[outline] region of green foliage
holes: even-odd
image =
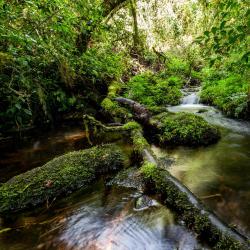
[[[185,113],[180,113],[163,117],[162,122],[163,123],[162,128],[162,134],[160,138],[161,143],[165,144],[190,145],[195,146],[204,145],[208,145],[216,142],[220,138],[220,134],[217,128],[211,125],[207,122],[201,117],[193,114]]]
[[[124,71],[126,67],[126,59],[122,53],[114,53],[108,49],[103,49],[96,47],[98,48],[91,48],[84,53],[80,58],[76,66],[79,67],[78,74],[82,75],[93,81],[94,84],[99,81],[108,82],[119,79]]]
[[[101,24],[103,17],[103,7],[100,0],[75,1],[71,2],[65,0],[59,1],[19,1],[17,5],[15,1],[2,1],[0,8],[0,97],[1,102],[0,109],[0,129],[25,126],[54,120],[58,116],[70,111],[83,111],[90,105],[87,103],[100,103],[101,95],[105,93],[106,86],[110,81],[119,79],[126,68],[126,57],[120,53],[115,53],[110,45],[106,43],[103,35],[108,28]],[[91,36],[98,42],[98,46],[91,40]],[[88,50],[90,39],[92,43]]]
[[[169,77],[167,80],[161,77],[150,72],[147,72],[140,75],[134,77],[129,81],[127,85],[127,89],[125,93],[125,96],[145,105],[150,107],[168,105],[177,105],[179,102],[182,95],[180,89],[183,83],[179,77]]]
[[[212,24],[208,29],[204,31],[203,35],[197,38],[196,41],[202,44],[203,47],[205,47],[205,52],[210,58],[210,65],[214,64],[216,60],[222,61],[224,57],[229,55],[233,52],[238,52],[240,55],[239,62],[244,63],[249,66],[249,59],[250,53],[248,45],[249,41],[249,33],[250,21],[249,23],[250,13],[249,5],[248,1],[229,0],[224,0],[220,1],[212,1],[206,6],[210,13],[210,18],[212,17],[213,21],[211,22]]]
[[[169,61],[166,66],[167,70],[171,73],[184,74],[188,74],[189,72],[189,65],[187,61],[180,57],[175,56],[171,56]]]
[[[232,117],[241,118],[249,118],[248,102],[249,84],[248,80],[244,78],[244,76],[234,73],[229,73],[225,72],[224,73],[219,73],[215,70],[211,70],[206,72],[207,77],[203,84],[201,95],[201,100],[206,103],[212,104],[217,106],[227,115]]]

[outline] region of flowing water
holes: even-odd
[[[184,227],[182,221],[178,221],[170,210],[154,201],[152,197],[146,197],[131,188],[112,187],[105,184],[109,181],[104,179],[87,190],[80,190],[69,197],[52,202],[48,209],[44,206],[32,211],[0,220],[0,250],[60,249],[71,250],[85,249],[90,250],[115,249],[129,250],[140,249],[158,250],[163,249],[178,249],[187,250],[208,248],[197,241],[194,234]],[[235,224],[243,233],[250,234],[250,128],[249,123],[226,118],[215,108],[199,104],[197,90],[193,92],[189,90],[184,98],[181,105],[168,108],[173,112],[192,112],[200,115],[213,124],[220,126],[222,133],[222,138],[217,144],[204,148],[192,148],[184,147],[160,149],[153,146],[154,151],[161,157],[166,157],[172,163],[169,167],[170,172],[183,182],[206,204],[223,219],[230,224]],[[71,127],[55,131],[31,138],[27,138],[26,142],[20,145],[10,144],[1,148],[0,171],[0,182],[4,182],[13,176],[43,164],[55,156],[72,150],[90,147],[84,131]]]
[[[9,221],[2,221],[2,226],[15,228],[1,235],[0,236],[0,250],[11,249],[15,250],[38,249],[87,249],[91,250],[110,249],[143,249],[158,250],[165,249],[169,250],[176,249],[196,249],[201,247],[197,242],[194,235],[175,219],[174,215],[166,208],[154,202],[152,206],[147,207],[144,209],[135,209],[135,202],[141,194],[130,189],[108,188],[101,182],[88,190],[80,191],[68,198],[60,201],[53,208],[48,211],[42,209],[39,213],[25,214]]]
[[[133,188],[112,187],[105,184],[110,181],[104,179],[90,188],[81,190],[64,199],[53,201],[48,208],[44,205],[30,212],[14,215],[8,218],[0,218],[0,250],[29,250],[34,249],[51,250],[55,249],[76,250],[84,249],[91,250],[114,249],[124,250],[145,249],[153,250],[168,249],[179,249],[183,250],[202,249],[200,244],[193,233],[186,229],[182,222],[177,220],[172,212],[149,197],[144,196]],[[28,137],[25,143],[15,147],[11,146],[3,151],[0,163],[1,178],[2,182],[17,174],[40,165],[57,155],[77,149],[90,147],[86,138],[86,133],[78,128],[71,127],[47,133],[32,139]]]
[[[172,158],[174,163],[169,167],[170,172],[185,184],[194,193],[202,199],[204,203],[214,211],[225,221],[230,224],[234,225],[244,233],[250,235],[250,148],[250,122],[242,121],[227,118],[219,111],[215,108],[197,103],[198,97],[198,93],[194,92],[183,98],[182,105],[167,108],[173,112],[190,112],[195,113],[203,117],[209,122],[219,127],[222,133],[222,138],[218,143],[205,148],[192,148],[182,147],[161,149],[154,147],[155,152],[162,156]]]

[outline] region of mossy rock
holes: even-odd
[[[163,144],[167,144],[184,145],[193,146],[208,145],[214,143],[218,141],[220,137],[220,132],[215,126],[211,125],[201,117],[193,114],[181,112],[179,113],[168,116],[164,116],[161,120],[162,124],[162,129],[161,127],[162,132],[160,136],[160,142]]]
[[[105,145],[84,150],[72,152],[66,154],[53,159],[44,165],[27,172],[14,177],[12,179],[0,186],[0,214],[5,214],[8,212],[14,212],[33,207],[55,198],[63,194],[66,194],[82,187],[85,187],[94,181],[99,175],[120,169],[124,163],[124,157],[122,152],[119,147],[112,145]]]

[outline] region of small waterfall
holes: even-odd
[[[198,94],[200,90],[200,88],[190,88],[188,89],[183,89],[183,92],[184,96],[182,100],[182,105],[189,105],[198,104],[199,102],[199,98]]]
[[[193,93],[191,94],[190,94],[186,96],[182,99],[182,104],[184,105],[197,104],[199,103],[199,99],[197,95],[197,93]]]

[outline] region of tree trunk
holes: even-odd
[[[140,47],[141,44],[140,43],[139,33],[137,17],[137,5],[136,0],[130,0],[130,8],[133,19],[133,41],[134,51],[138,53],[139,53],[141,48]]]

